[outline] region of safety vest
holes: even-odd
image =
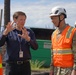
[[[3,75],[3,71],[2,64],[2,58],[0,54],[0,75]]]
[[[68,25],[63,31],[60,36],[58,40],[58,42],[56,38],[57,38],[57,34],[58,30],[56,29],[53,34],[52,38],[52,42],[53,54],[53,65],[57,67],[72,67],[74,64],[74,57],[72,51],[72,41],[75,30],[75,28],[71,27]]]

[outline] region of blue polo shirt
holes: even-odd
[[[19,36],[18,35],[18,34],[22,34],[22,31],[20,31],[16,29],[14,30],[10,32],[9,32],[7,36],[3,35],[0,36],[0,47],[4,45],[6,41],[6,53],[8,54],[5,55],[6,59],[5,57],[6,60],[4,61],[22,61],[26,60],[31,59],[30,47],[31,48],[35,50],[37,50],[38,46],[38,44],[37,44],[34,32],[30,29],[27,29],[28,33],[29,37],[30,35],[31,40],[28,42],[24,39]],[[23,58],[20,58],[19,55],[20,48],[23,52]]]

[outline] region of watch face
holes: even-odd
[[[14,28],[18,25],[16,23],[13,23],[12,27]]]

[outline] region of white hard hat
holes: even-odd
[[[65,19],[67,17],[66,12],[67,11],[63,8],[58,6],[59,7],[54,7],[51,11],[49,16],[57,16],[63,14],[65,15]]]

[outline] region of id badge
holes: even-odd
[[[22,58],[23,58],[23,51],[19,51],[19,57]]]

